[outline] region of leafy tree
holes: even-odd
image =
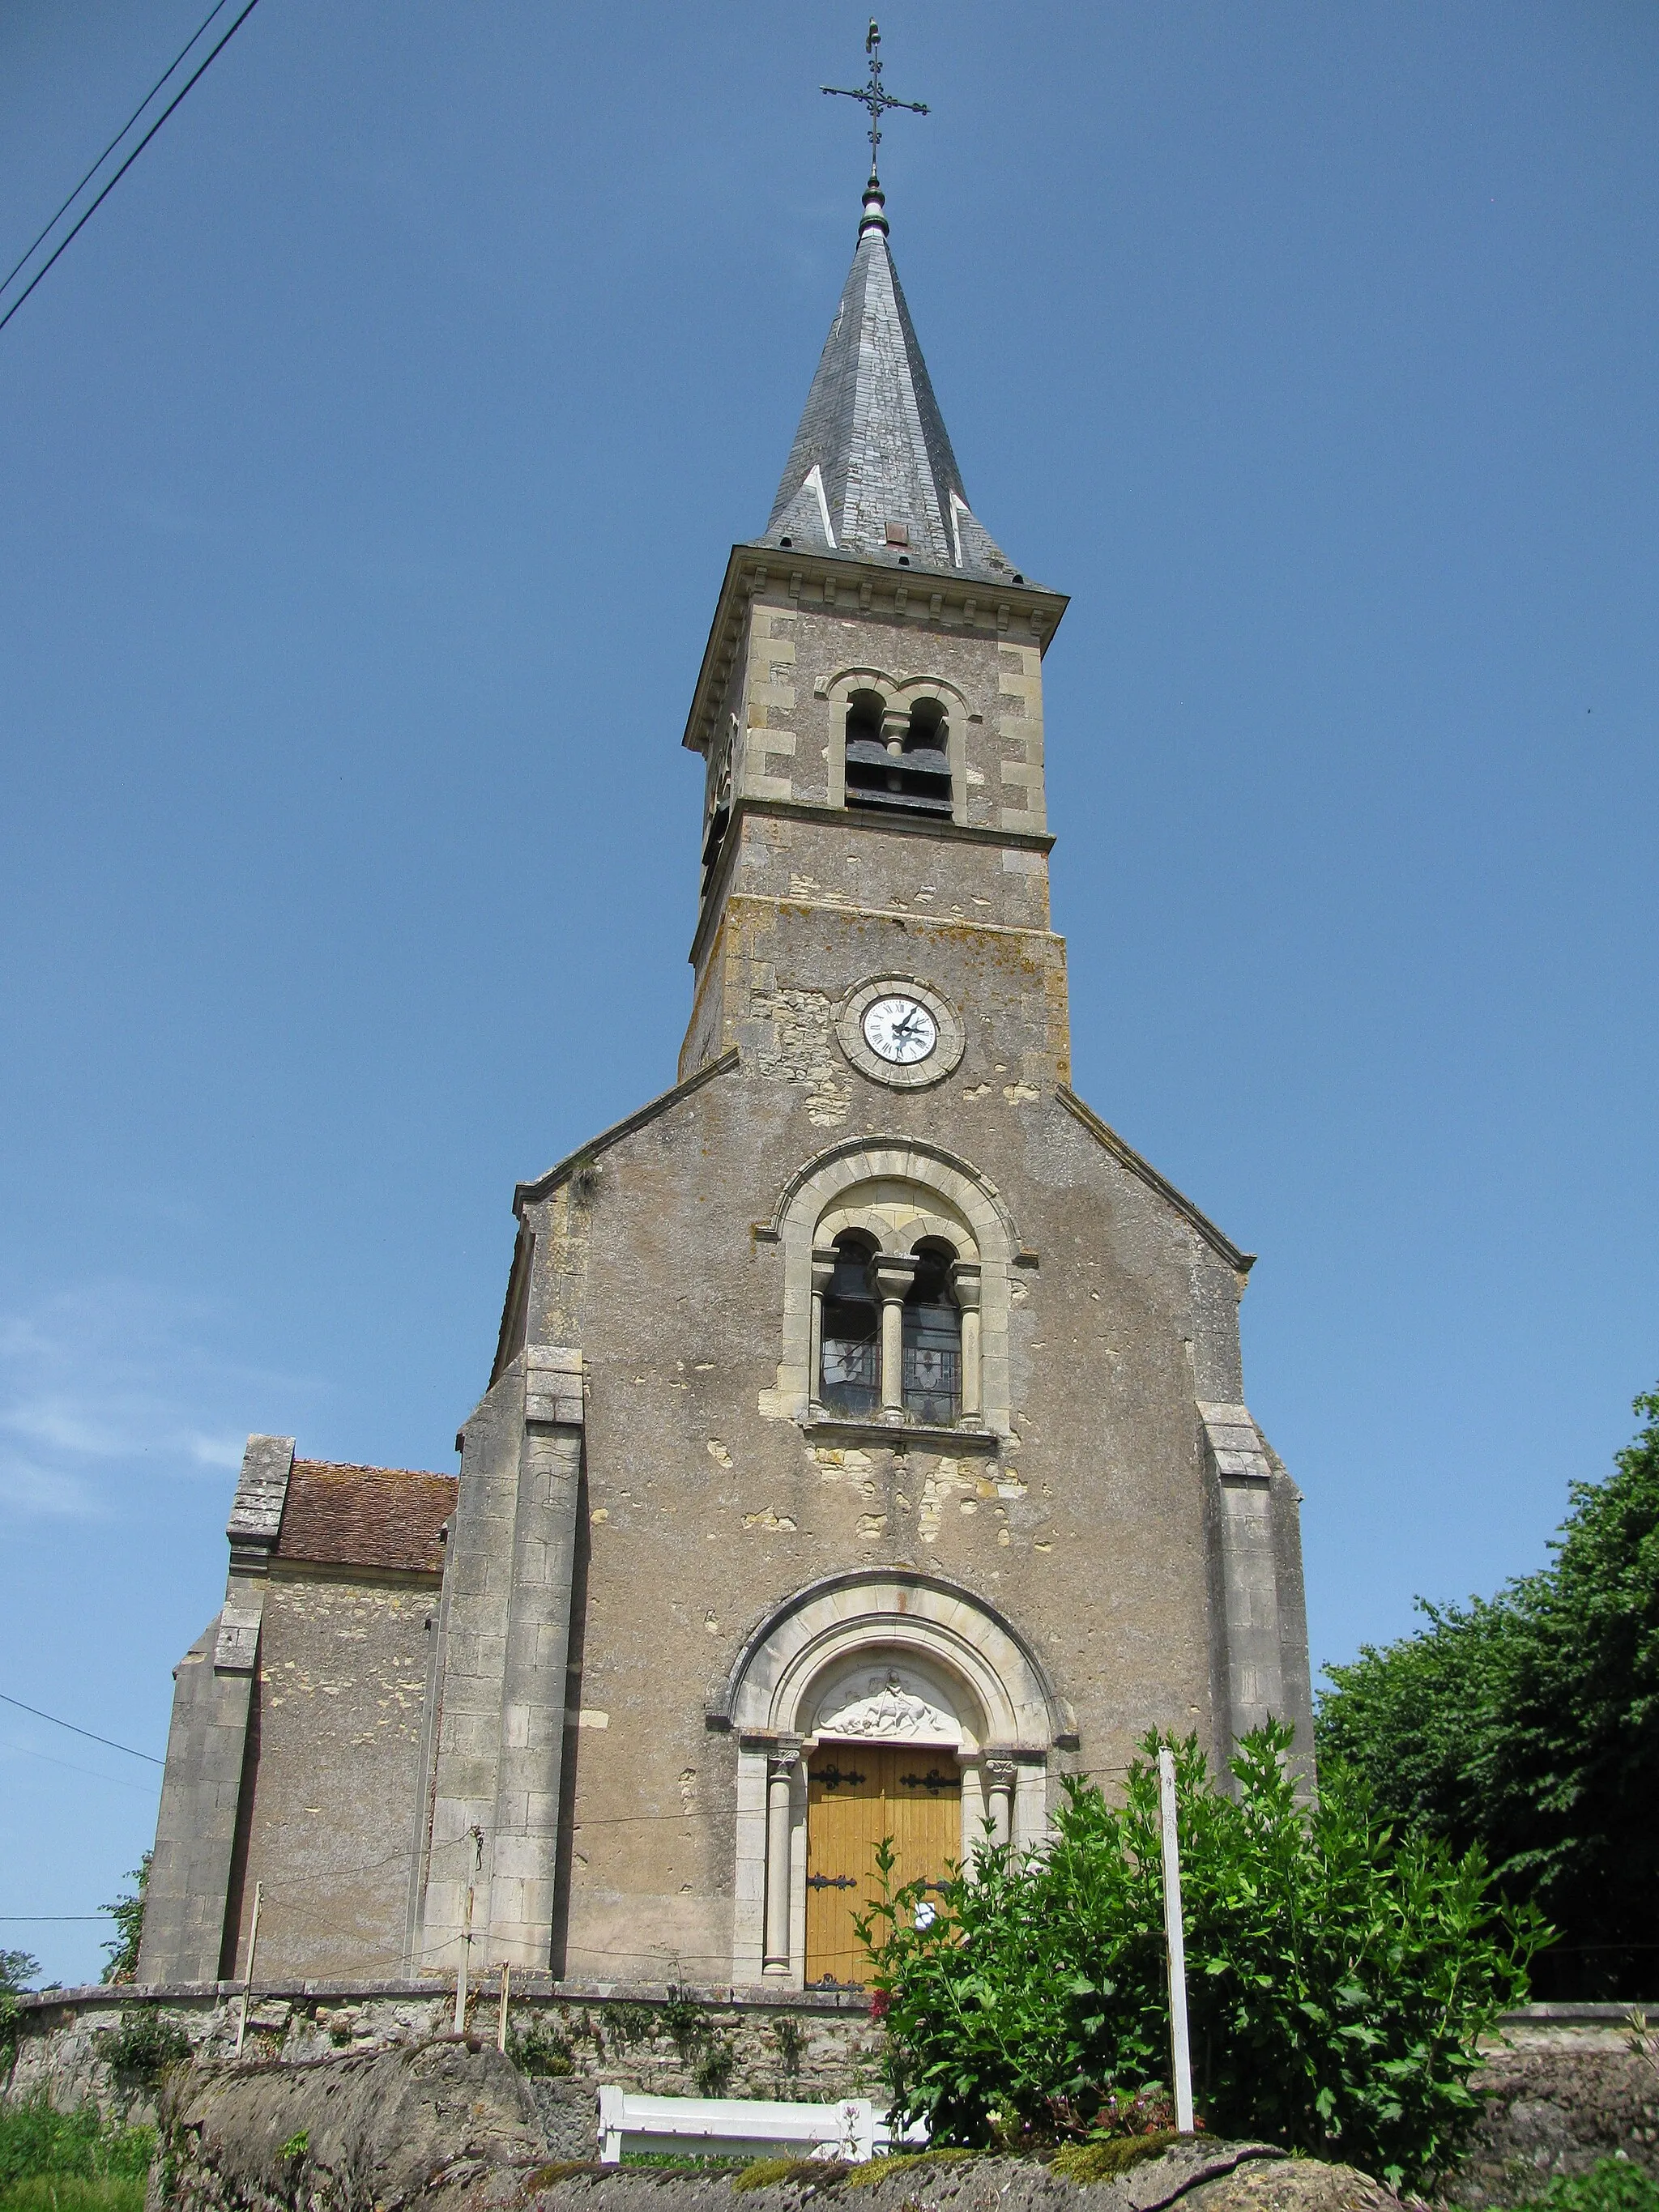
[[[1419,1834],[1443,1838],[1456,1850],[1480,1844],[1506,1894],[1535,1902],[1561,1929],[1560,1948],[1540,1962],[1540,1981],[1553,1995],[1645,1996],[1659,1981],[1659,1392],[1634,1401],[1646,1424],[1601,1484],[1577,1483],[1548,1566],[1512,1583],[1492,1601],[1424,1609],[1427,1628],[1328,1672],[1334,1686],[1322,1700],[1317,1732],[1321,1758],[1340,1757],[1367,1775],[1382,1812]]]
[[[1525,1991],[1525,1963],[1546,1933],[1530,1910],[1510,1916],[1490,1902],[1479,1851],[1455,1858],[1437,1842],[1396,1844],[1375,1816],[1364,1779],[1339,1767],[1326,1774],[1318,1803],[1304,1804],[1288,1765],[1291,1731],[1273,1723],[1248,1737],[1232,1764],[1236,1790],[1216,1789],[1194,1738],[1175,1749],[1195,2098],[1207,2125],[1346,2160],[1395,2180],[1430,2179],[1449,2165],[1477,2107],[1468,2085],[1482,2028]],[[1121,1807],[1074,1780],[1041,1852],[987,1847],[929,1924],[917,1884],[878,1903],[862,1931],[875,1962],[876,2010],[887,2020],[889,2081],[906,2118],[926,2116],[939,2142],[1035,2142],[1108,2127],[1158,2103],[1170,2065],[1155,1736],[1129,1771]]]
[[[15,2057],[20,2033],[21,2009],[16,2002],[18,1993],[28,1987],[40,1971],[40,1961],[21,1949],[0,1949],[0,2076],[9,2072]]]
[[[142,1939],[146,1893],[154,1853],[146,1850],[138,1867],[130,1871],[125,1879],[135,1887],[103,1909],[115,1923],[114,1939],[104,1945],[107,1961],[100,1979],[104,1984],[127,1984],[135,1981]]]
[[[0,1993],[13,1994],[27,1990],[40,1971],[39,1960],[21,1949],[0,1949]]]

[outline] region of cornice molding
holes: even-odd
[[[795,606],[809,585],[821,594],[825,583],[854,594],[848,607],[878,620],[905,624],[934,623],[945,629],[986,626],[991,635],[1006,633],[1017,617],[1043,653],[1069,604],[1068,596],[1031,585],[1005,580],[989,583],[951,571],[896,567],[832,554],[746,544],[731,550],[694,692],[683,742],[687,749],[705,754],[726,682],[739,648],[743,619],[756,599],[776,590],[781,606]]]

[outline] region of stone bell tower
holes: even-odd
[[[684,740],[707,760],[695,1005],[679,1066],[683,1078],[734,1043],[805,1089],[812,1127],[845,1126],[856,1096],[862,1008],[844,1020],[851,1057],[831,1048],[831,1014],[854,981],[888,967],[925,966],[942,982],[973,982],[961,1011],[993,1051],[992,1067],[1014,1086],[1051,1085],[1070,1072],[1063,945],[1050,932],[1041,662],[1067,602],[1018,572],[972,514],[890,252],[884,196],[873,179],[866,191],[857,249],[763,538],[730,558]],[[932,1055],[912,1079],[930,1088],[948,1071]],[[951,1028],[942,1051],[960,1059],[966,1041]]]

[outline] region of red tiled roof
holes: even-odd
[[[439,1530],[454,1510],[459,1486],[457,1478],[436,1474],[295,1460],[276,1553],[281,1559],[441,1574],[444,1560]]]

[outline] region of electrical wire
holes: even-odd
[[[6,1693],[0,1692],[1,1702],[104,1746],[158,1765],[165,1765],[165,1759],[100,1735],[26,1704]]]
[[[151,1794],[146,1787],[119,1778],[101,1774],[94,1770],[83,1769],[71,1762],[61,1760],[30,1747],[0,1741],[0,1750],[33,1758],[72,1772],[144,1794],[147,1797]]]
[[[221,53],[255,7],[258,0],[246,0],[246,4],[223,35],[155,120],[5,313],[0,316],[0,331],[6,326],[120,179],[215,59]]]
[[[206,18],[145,95],[130,117],[0,283],[0,294],[9,288],[27,262],[125,137],[228,1],[216,0]]]

